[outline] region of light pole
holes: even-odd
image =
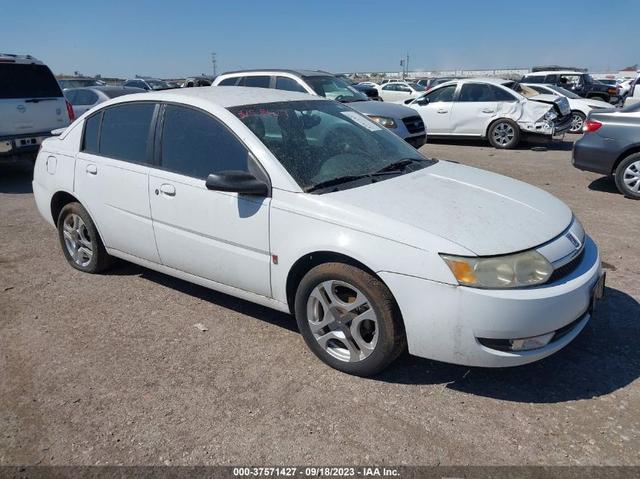
[[[211,59],[213,70],[213,76],[215,77],[217,74],[217,63],[216,54],[217,53],[213,52],[211,54]]]

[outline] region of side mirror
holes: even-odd
[[[421,97],[419,97],[419,98],[415,100],[415,103],[421,106],[425,106],[429,104],[429,98],[425,96]]]
[[[209,174],[205,184],[208,190],[212,190],[230,192],[235,192],[241,194],[266,197],[269,193],[269,189],[267,184],[257,178],[249,172],[241,171],[224,171],[222,172]]]

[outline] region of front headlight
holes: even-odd
[[[510,255],[491,257],[465,257],[440,254],[449,267],[460,285],[491,289],[517,288],[538,285],[546,282],[555,270],[546,258],[534,250]]]
[[[397,127],[397,125],[394,119],[392,118],[380,116],[369,116],[370,119],[374,121],[387,128],[393,129]]]

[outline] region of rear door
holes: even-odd
[[[84,126],[83,141],[76,162],[74,190],[96,224],[106,247],[158,264],[159,259],[153,233],[148,192],[149,167],[153,157],[152,145],[154,120],[158,106],[153,102],[131,102],[116,105],[103,109],[86,119]]]
[[[67,126],[70,122],[64,98],[61,90],[55,78],[47,66],[38,64],[0,63],[0,136],[8,136],[23,135],[35,133],[50,133],[51,130]]]
[[[457,99],[452,108],[450,120],[452,130],[454,134],[459,135],[480,136],[484,135],[491,120],[497,116],[498,111],[504,112],[509,110],[506,104],[516,102],[517,98],[497,86],[485,83],[463,83]]]

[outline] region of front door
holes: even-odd
[[[424,96],[430,101],[425,105],[418,105],[415,101],[411,106],[418,111],[426,127],[429,134],[451,134],[450,118],[451,110],[453,106],[453,99],[457,84],[452,84],[432,90]]]
[[[226,285],[265,296],[271,296],[270,279],[269,214],[270,199],[209,190],[205,187],[205,180],[210,173],[231,170],[249,170],[253,168],[252,159],[247,149],[221,121],[204,111],[185,106],[165,105],[163,114],[159,166],[151,171],[149,185],[150,202],[156,241],[162,263],[166,266]]]

